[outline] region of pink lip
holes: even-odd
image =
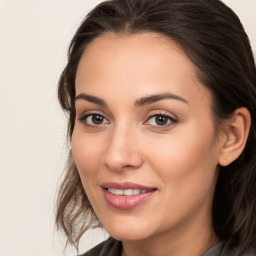
[[[103,191],[106,202],[113,207],[118,209],[125,210],[131,209],[139,205],[145,201],[146,200],[150,198],[155,194],[156,190],[155,188],[151,187],[149,187],[138,184],[127,182],[123,183],[107,182],[102,184]],[[122,189],[134,189],[147,190],[148,192],[135,195],[128,196],[116,195],[113,194],[108,191],[107,188]]]

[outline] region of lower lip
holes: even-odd
[[[137,195],[125,196],[118,196],[111,193],[106,189],[103,189],[104,193],[104,197],[107,203],[113,207],[118,209],[125,210],[131,209],[139,205],[145,201],[146,200],[152,197],[156,191],[156,190],[150,192],[138,194]]]

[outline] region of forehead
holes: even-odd
[[[84,52],[78,67],[76,79],[76,88],[77,94],[83,92],[100,94],[109,87],[113,92],[118,91],[122,88],[122,92],[127,93],[131,93],[132,89],[136,96],[144,96],[146,88],[147,94],[151,94],[168,91],[174,93],[186,93],[188,98],[193,97],[193,92],[208,93],[198,80],[196,74],[196,68],[177,44],[164,36],[154,33],[146,33],[127,35],[120,35],[108,33],[94,40],[89,44]]]

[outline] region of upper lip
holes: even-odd
[[[156,187],[152,187],[146,186],[140,184],[129,182],[124,182],[120,183],[116,182],[105,182],[101,184],[102,187],[106,189],[108,188],[121,189],[123,190],[128,189],[136,189],[145,190],[149,191],[156,190]]]

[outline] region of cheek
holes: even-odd
[[[102,140],[99,135],[98,137],[97,137],[85,134],[81,131],[74,129],[74,131],[72,137],[72,151],[74,159],[75,162],[80,175],[83,181],[86,180],[85,177],[92,177],[96,174],[99,169],[101,162],[102,156],[101,158],[103,146]]]
[[[216,182],[217,174],[216,169],[217,161],[215,155],[218,147],[214,146],[215,137],[213,133],[207,134],[207,136],[194,132],[194,136],[175,136],[175,138],[159,141],[158,147],[151,148],[150,156],[151,155],[155,157],[150,159],[150,164],[160,178],[162,184],[161,188],[163,196],[163,201],[169,202],[165,208],[167,209],[163,214],[168,219],[170,212],[174,212],[172,216],[174,220],[182,216],[185,218],[196,213],[200,209],[207,211],[208,207],[210,209]]]
[[[148,147],[151,151],[148,155],[155,156],[152,158],[148,158],[151,163],[160,175],[168,182],[177,184],[180,189],[184,189],[185,187],[196,186],[201,183],[209,185],[212,181],[218,161],[218,149],[216,146],[216,135],[213,127],[209,125],[205,127],[205,132],[201,132],[202,127],[192,124],[189,128],[188,126],[183,130],[181,129],[168,137],[159,140],[155,147]]]

